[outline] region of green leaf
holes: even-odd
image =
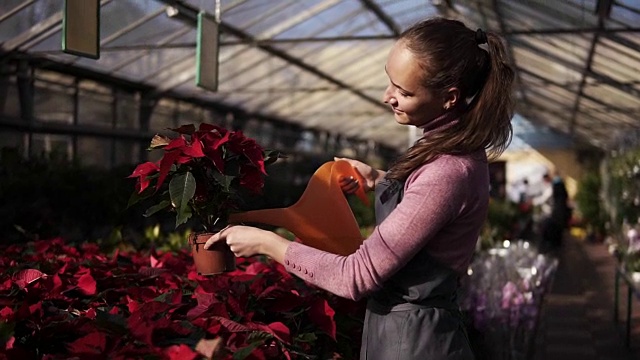
[[[315,333],[304,333],[297,336],[296,339],[301,342],[312,343],[316,341],[317,339],[317,335],[316,337]]]
[[[175,291],[168,291],[164,293],[163,293],[152,300],[154,301],[166,303],[171,303],[173,297],[175,293]],[[184,326],[185,324],[183,323],[191,324],[187,322],[183,322],[182,325]]]
[[[169,187],[170,198],[173,207],[180,213],[184,212],[189,206],[189,202],[195,194],[196,186],[196,182],[195,178],[191,172],[185,172],[185,173],[177,175],[170,180]]]
[[[259,346],[265,342],[262,341],[257,341],[252,343],[247,346],[236,351],[233,355],[233,360],[242,360],[248,357],[251,353],[254,350]]]
[[[172,206],[176,209],[177,213],[176,218],[176,227],[185,222],[191,217],[192,212],[189,206],[189,202],[195,194],[196,186],[196,182],[195,178],[191,172],[187,172],[182,174],[177,175],[170,180],[169,189],[170,197]]]
[[[122,242],[122,226],[115,226],[111,231],[104,241],[103,246],[111,247],[115,247],[118,244]]]
[[[232,183],[233,179],[235,179],[235,176],[231,176],[222,174],[218,172],[213,172],[213,175],[215,179],[223,188],[224,192],[229,192],[231,183]]]
[[[182,212],[177,212],[176,217],[176,223],[175,227],[177,228],[180,225],[186,223],[188,219],[190,219],[192,215],[192,210],[188,207]]]
[[[280,151],[274,150],[265,150],[264,153],[264,161],[265,165],[269,165],[277,161],[277,159],[282,158],[288,158],[285,154]]]
[[[163,210],[171,205],[170,201],[165,199],[159,203],[151,207],[146,211],[144,215],[145,217],[149,217],[154,214],[162,210]]]
[[[95,324],[100,328],[106,330],[111,333],[121,335],[125,335],[128,331],[126,318],[119,314],[111,314],[106,311],[97,311],[96,313]]]
[[[137,191],[134,191],[128,200],[127,209],[139,202],[143,200],[148,198],[154,194],[154,188],[149,188],[145,189],[142,193],[138,193]]]
[[[15,323],[11,322],[0,322],[0,344],[6,344],[6,343],[14,334]]]

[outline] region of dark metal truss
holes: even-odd
[[[389,109],[386,105],[382,104],[379,100],[366,94],[354,87],[337,79],[302,61],[281,50],[267,44],[260,43],[253,37],[249,34],[222,21],[220,24],[221,31],[232,35],[247,43],[252,44],[258,48],[266,52],[319,77],[337,86],[342,89],[348,90],[366,101],[384,109]],[[180,18],[195,27],[198,10],[176,0],[157,0],[173,7],[177,8]]]

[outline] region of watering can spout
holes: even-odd
[[[345,196],[339,184],[339,179],[343,176],[355,176],[360,184],[365,183],[361,175],[347,162],[343,160],[326,162],[314,173],[300,199],[294,204],[286,208],[280,208],[256,210],[232,214],[229,219],[231,223],[258,223],[282,227],[293,233],[303,244],[336,254],[347,255],[356,251],[361,244],[363,240],[359,227]],[[361,184],[355,194],[366,204],[370,204]]]

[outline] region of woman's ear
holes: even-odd
[[[458,88],[454,87],[447,90],[444,96],[444,104],[443,106],[445,110],[447,110],[455,108],[458,104],[460,96],[460,92]]]

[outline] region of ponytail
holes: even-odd
[[[512,137],[511,119],[513,115],[512,87],[514,75],[503,40],[495,33],[486,33],[482,30],[472,31],[459,21],[437,18],[424,21],[413,26],[403,33],[401,38],[425,70],[425,86],[437,92],[445,93],[450,88],[458,88],[460,92],[460,103],[448,114],[452,120],[452,126],[444,126],[421,138],[394,162],[387,174],[387,178],[403,181],[417,168],[445,154],[466,154],[485,149],[490,160],[499,157],[509,144]],[[486,41],[488,51],[478,46]]]
[[[494,33],[487,33],[487,40],[489,63],[489,70],[483,85],[472,102],[468,111],[461,116],[461,123],[465,124],[460,135],[468,140],[468,145],[472,148],[483,148],[487,150],[490,159],[495,159],[500,156],[509,144],[512,138],[512,129],[511,120],[513,116],[513,109],[512,86],[514,78],[514,72],[508,58],[505,45],[500,37]]]

